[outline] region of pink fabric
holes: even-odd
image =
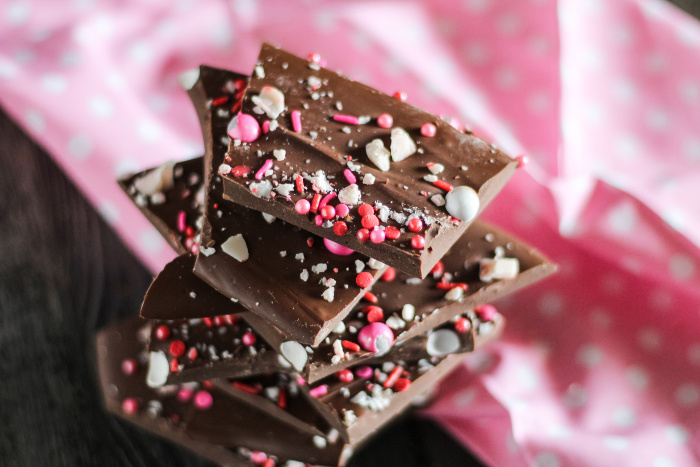
[[[388,2],[307,2],[235,0],[230,2],[78,0],[71,2],[3,1],[0,5],[0,102],[52,155],[147,265],[156,272],[172,255],[165,243],[130,204],[113,181],[116,176],[161,162],[200,154],[202,146],[195,115],[176,75],[202,62],[250,72],[261,41],[271,40],[300,55],[319,51],[332,67],[388,92],[406,90],[410,102],[437,113],[455,115],[513,155],[528,154],[532,164],[516,175],[485,216],[540,247],[561,265],[561,274],[498,305],[510,320],[503,341],[469,359],[468,364],[439,388],[437,403],[427,410],[491,465],[581,466],[618,465],[666,467],[700,463],[700,59],[700,27],[696,21],[660,0],[487,0]]]

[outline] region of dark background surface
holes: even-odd
[[[187,466],[209,465],[196,456],[105,413],[101,407],[95,374],[93,337],[96,330],[123,317],[136,314],[152,277],[84,199],[53,161],[24,134],[5,114],[0,111],[0,303],[0,466],[80,466],[84,465]],[[480,465],[470,454],[432,422],[409,415],[392,425],[354,456],[352,466],[459,466]],[[677,5],[700,18],[700,0],[673,0]]]

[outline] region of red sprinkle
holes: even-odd
[[[393,117],[389,114],[385,113],[378,116],[377,120],[377,124],[382,128],[383,128],[387,129],[392,127],[393,125]]]
[[[348,227],[346,223],[342,221],[338,221],[334,223],[333,227],[333,231],[336,235],[341,236],[347,233]]]
[[[396,366],[391,372],[388,377],[385,381],[383,386],[385,387],[383,388],[389,388],[393,387],[402,374],[404,369],[400,366]]]
[[[369,214],[364,216],[363,215],[361,222],[363,227],[369,230],[370,230],[379,225],[379,219],[373,214]]]
[[[280,387],[278,393],[278,406],[283,409],[286,408],[287,404],[287,395],[286,388],[284,387]]]
[[[255,385],[255,386],[236,381],[234,381],[231,385],[235,388],[251,394],[259,394],[262,390],[262,386],[260,385]]]
[[[122,410],[127,414],[131,415],[136,413],[139,409],[139,402],[134,398],[125,398],[122,404]]]
[[[186,215],[185,211],[181,211],[178,213],[177,224],[178,231],[182,232],[185,231],[186,227]]]
[[[310,248],[311,247],[314,245],[314,239],[312,237],[308,237],[310,238],[307,238],[307,244]]]
[[[237,165],[239,166],[234,166],[229,174],[235,177],[244,177],[248,175],[251,171],[251,167],[242,165]]]
[[[393,226],[387,226],[385,230],[386,237],[392,240],[395,240],[399,238],[401,234],[400,230],[397,227]]]
[[[407,93],[403,91],[396,91],[393,95],[393,96],[401,101],[406,101],[407,99]]]
[[[465,283],[452,283],[442,280],[436,284],[436,288],[442,290],[450,290],[457,287],[461,288],[465,291],[468,289],[468,285]]]
[[[354,378],[354,375],[351,370],[345,369],[337,372],[336,375],[340,381],[347,383],[352,382]]]
[[[421,126],[421,134],[426,137],[434,137],[436,133],[436,127],[434,124],[430,123],[425,123],[425,124]]]
[[[177,373],[179,370],[179,362],[177,358],[175,358],[170,361],[170,372],[173,373]]]
[[[413,232],[419,232],[421,231],[423,227],[423,223],[421,219],[413,217],[408,223],[408,229]]]
[[[356,280],[357,285],[363,288],[369,287],[372,283],[374,278],[372,274],[368,272],[364,271],[366,272],[362,272],[357,275]]]
[[[366,314],[368,322],[372,323],[382,321],[384,317],[383,311],[381,307],[374,305],[370,305],[362,309],[365,314]]]
[[[172,355],[176,357],[179,357],[185,354],[186,347],[183,341],[179,340],[175,340],[171,342],[169,350]]]
[[[434,278],[441,277],[444,272],[444,266],[442,262],[443,261],[438,261],[435,265],[430,271]]]
[[[385,241],[386,235],[384,230],[380,229],[375,229],[371,231],[370,236],[370,240],[374,243],[381,243]]]
[[[192,347],[188,352],[187,355],[190,360],[195,360],[198,356],[198,352],[196,348]]]
[[[359,206],[358,211],[359,215],[363,217],[367,215],[372,214],[374,213],[374,209],[370,204],[364,203],[363,204]]]
[[[371,303],[378,303],[378,297],[374,294],[370,292],[366,292],[363,297],[365,299]]]
[[[302,127],[300,117],[300,113],[298,110],[294,110],[291,114],[292,125],[295,132],[300,133],[302,132]]]
[[[211,327],[214,325],[214,321],[212,318],[208,317],[203,317],[202,320],[206,326]]]
[[[433,185],[445,191],[449,192],[453,190],[453,186],[450,184],[442,180],[438,180],[434,182],[433,181]]]
[[[328,386],[326,385],[321,385],[314,388],[310,389],[309,393],[312,397],[317,398],[327,394],[328,392]]]
[[[245,346],[253,346],[256,342],[257,340],[256,335],[250,332],[248,332],[243,335],[242,340]]]
[[[357,125],[359,124],[359,120],[357,117],[349,115],[337,114],[333,116],[333,119],[338,122],[350,124]]]
[[[456,331],[460,333],[464,333],[468,332],[471,328],[471,323],[468,318],[462,317],[456,321],[454,326]]]
[[[297,192],[302,193],[306,192],[305,191],[304,182],[303,183],[303,178],[301,175],[297,175],[295,179],[296,188]]]
[[[160,340],[164,340],[168,339],[170,335],[170,328],[164,325],[160,325],[156,330],[156,337]]]
[[[357,237],[360,242],[365,242],[369,240],[370,236],[370,231],[367,229],[362,228],[364,229],[360,229],[357,233]]]
[[[425,240],[423,236],[419,235],[415,235],[411,240],[411,244],[413,248],[418,249],[423,249],[425,245]]]
[[[317,213],[322,197],[319,193],[315,194],[312,200],[310,210],[313,213]]]
[[[475,312],[481,321],[492,321],[498,312],[494,306],[490,304],[485,304],[477,306],[474,309]]]
[[[270,458],[267,458],[263,464],[263,466],[261,467],[275,467],[276,464],[275,463],[274,459]],[[286,407],[286,402],[284,406],[281,405],[279,406],[283,408]],[[281,391],[280,394],[282,393]]]
[[[360,350],[360,346],[357,344],[353,342],[345,340],[342,340],[341,343],[343,348],[348,349],[346,350],[354,351],[356,352]]]
[[[349,208],[346,204],[342,203],[339,203],[339,204],[335,206],[336,212],[336,214],[340,217],[346,217],[349,213]]]
[[[529,162],[529,158],[527,156],[523,155],[519,155],[516,157],[517,163],[517,168],[521,168],[525,167],[528,163]]]
[[[212,100],[212,105],[215,106],[219,106],[224,104],[228,101],[229,97],[227,96],[221,96],[223,97],[216,98]]]
[[[396,272],[395,268],[389,266],[381,277],[382,280],[385,281],[389,282],[394,280],[396,276]]]
[[[273,164],[272,159],[267,159],[264,163],[262,167],[257,171],[255,175],[255,179],[260,180],[261,180],[267,171],[267,170],[271,169]]]
[[[319,204],[319,209],[324,207],[325,206],[333,199],[338,195],[334,192],[330,192],[324,196]]]
[[[325,220],[329,220],[334,218],[336,214],[335,209],[333,206],[328,205],[321,207],[321,215]]]
[[[343,172],[346,179],[350,184],[355,184],[357,180],[356,179],[355,175],[348,169],[345,169],[344,172]]]
[[[410,386],[411,383],[409,379],[405,378],[399,378],[394,385],[393,390],[397,392],[401,392],[407,390]]]

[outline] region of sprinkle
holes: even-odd
[[[339,380],[345,383],[353,382],[354,376],[351,370],[345,369],[337,372],[336,375]]]
[[[449,192],[453,190],[453,186],[446,182],[442,180],[438,180],[433,182],[433,185],[442,190]]]
[[[384,383],[384,388],[390,388],[394,386],[394,385],[400,377],[403,371],[404,371],[403,367],[399,366],[396,366],[391,372],[388,377]]]
[[[304,193],[305,190],[303,181],[303,177],[300,175],[296,175],[295,181],[296,187],[297,192],[302,193]]]
[[[178,213],[177,226],[178,230],[181,232],[185,231],[186,227],[186,214],[183,210]]]
[[[390,114],[384,113],[377,118],[377,124],[382,128],[388,129],[392,127],[393,125],[393,118]]]
[[[271,169],[273,164],[272,159],[267,159],[264,163],[262,167],[257,171],[255,175],[255,179],[260,180],[261,180],[267,171],[267,170]]]
[[[192,347],[193,348],[190,348],[187,354],[187,356],[190,360],[194,360],[197,358],[198,354],[198,352],[196,348]]]
[[[139,409],[139,403],[137,399],[133,398],[126,398],[122,403],[122,410],[127,414],[131,415],[136,413]]]
[[[365,288],[369,287],[372,283],[374,279],[373,275],[371,273],[367,272],[362,272],[356,276],[356,283],[359,287],[364,288]]]
[[[309,201],[306,199],[299,199],[295,204],[295,210],[300,214],[307,214],[310,210],[311,205]]]
[[[419,235],[415,235],[411,240],[411,244],[414,249],[423,249],[425,245],[425,239],[423,236]]]
[[[346,340],[342,340],[341,345],[342,343],[342,347],[348,350],[356,352],[361,350],[359,349],[361,349],[359,345],[353,342]]]
[[[285,160],[286,156],[286,150],[282,149],[277,149],[273,151],[273,156],[279,161]]]
[[[445,170],[445,166],[443,164],[435,163],[427,163],[426,165],[429,170],[431,173],[436,175],[443,172]]]
[[[338,221],[334,223],[333,227],[333,231],[336,235],[341,236],[347,233],[348,227],[346,223],[342,221]]]
[[[484,304],[478,306],[474,308],[474,312],[476,313],[480,320],[485,321],[492,321],[498,312],[494,306],[490,304]]]
[[[246,177],[251,171],[251,167],[247,166],[240,165],[236,166],[234,166],[229,173],[235,177]]]
[[[294,110],[291,114],[291,118],[294,131],[301,134],[302,128],[300,117],[300,113],[298,110]]]
[[[174,356],[179,357],[185,354],[186,347],[183,341],[179,340],[175,340],[171,342],[169,349],[170,353]]]
[[[421,134],[426,137],[434,137],[436,133],[436,127],[434,124],[430,123],[426,123],[421,126]]]
[[[454,326],[456,331],[459,333],[464,333],[468,332],[471,328],[471,323],[468,318],[462,317],[456,321]]]
[[[357,235],[358,240],[363,243],[369,240],[370,238],[370,231],[367,229],[363,228],[363,229],[358,230]]]
[[[319,193],[315,194],[312,200],[310,210],[313,213],[317,213],[322,196]]]
[[[371,303],[378,303],[378,297],[374,294],[370,292],[366,292],[363,297],[363,298]]]
[[[323,223],[324,218],[320,215],[316,215],[314,219],[314,223],[318,226],[320,227]]]
[[[407,99],[407,93],[403,91],[396,91],[393,95],[393,97],[398,99],[403,102],[405,102]]]
[[[379,224],[379,219],[373,214],[368,214],[363,216],[361,222],[363,227],[367,229],[372,229],[378,226]]]
[[[265,120],[263,123],[262,128],[263,133],[266,134],[270,131],[270,122],[269,120]]]
[[[359,366],[355,371],[355,375],[359,378],[368,378],[372,376],[373,372],[372,368],[368,366]]]
[[[358,125],[359,123],[359,119],[355,116],[339,114],[335,114],[333,117],[334,120],[338,122],[349,124]]]
[[[355,184],[357,180],[356,179],[355,175],[348,169],[345,169],[344,172],[343,171],[345,177],[350,184]]]
[[[460,288],[466,291],[468,288],[468,284],[464,283],[455,283],[447,282],[443,277],[443,280],[442,280],[435,285],[436,288],[442,290],[450,290],[456,288]]]
[[[197,408],[202,409],[208,409],[213,403],[213,398],[209,392],[205,391],[198,391],[195,395],[194,400],[194,404]]]
[[[325,208],[327,204],[333,199],[337,196],[335,192],[331,192],[329,193],[323,197],[319,204],[319,209]]]
[[[243,335],[242,340],[245,346],[251,346],[255,344],[257,340],[256,335],[250,332],[248,332]]]
[[[223,97],[216,98],[212,100],[212,106],[220,106],[224,104],[228,101],[229,97],[227,96],[221,96]]]
[[[381,277],[381,280],[388,282],[394,280],[396,276],[396,272],[395,268],[389,266]]]
[[[170,328],[164,325],[160,325],[156,330],[156,335],[157,339],[161,340],[165,340],[169,338],[170,334]]]
[[[349,208],[346,204],[342,203],[339,204],[335,206],[336,214],[340,217],[346,217],[349,213]]]
[[[399,238],[401,234],[400,230],[397,227],[393,226],[390,226],[386,227],[385,232],[386,237],[392,240],[395,240]]]
[[[317,398],[327,394],[328,392],[328,386],[326,385],[320,385],[319,387],[313,388],[309,391],[309,393],[312,397]]]
[[[446,203],[445,197],[440,194],[436,194],[432,196],[431,197],[430,199],[436,206],[440,207],[444,206]]]
[[[127,375],[131,375],[135,373],[138,367],[138,362],[134,359],[125,359],[122,363],[121,368],[123,373]]]
[[[362,311],[366,314],[368,322],[372,323],[376,322],[383,321],[384,317],[383,309],[381,307],[374,305],[365,306]]]
[[[372,243],[382,243],[385,241],[386,235],[384,230],[380,229],[375,229],[371,231],[370,235],[370,239]]]
[[[411,383],[409,379],[405,378],[399,378],[396,382],[393,387],[393,390],[397,392],[402,392],[406,390],[410,387]]]
[[[413,232],[419,232],[422,230],[423,226],[423,222],[419,218],[415,217],[411,219],[410,219],[408,223],[408,229]]]
[[[525,167],[528,163],[529,162],[529,158],[527,156],[523,155],[519,155],[516,157],[517,163],[517,168],[521,168]]]
[[[362,183],[366,185],[373,185],[376,180],[375,176],[369,173],[367,174],[365,174],[363,178]]]

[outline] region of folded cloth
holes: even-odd
[[[390,2],[330,2],[303,4],[281,0],[224,2],[111,0],[60,2],[19,0],[0,5],[0,103],[55,159],[153,272],[174,257],[164,241],[131,204],[113,179],[159,163],[166,157],[186,158],[202,152],[196,116],[176,77],[201,63],[251,72],[261,41],[273,41],[300,55],[317,52],[335,69],[387,92],[406,91],[409,102],[435,113],[452,115],[511,154],[527,155],[529,163],[489,207],[484,216],[542,249],[562,266],[558,277],[499,304],[510,323],[501,342],[474,357],[440,389],[436,403],[425,412],[443,423],[490,465],[696,465],[700,460],[693,434],[700,432],[700,251],[700,61],[700,24],[662,0],[486,0]]]

